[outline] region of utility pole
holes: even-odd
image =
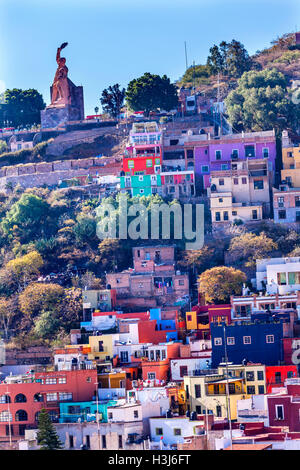
[[[232,429],[231,416],[231,412],[229,394],[229,390],[228,371],[228,358],[227,354],[226,335],[226,326],[225,324],[223,325],[224,341],[225,358],[226,368],[226,391],[227,411],[227,416],[229,423],[231,449],[232,451]]]
[[[186,71],[188,69],[188,65],[187,54],[186,41],[184,42],[185,50],[185,55],[186,67]]]
[[[97,376],[97,382],[95,383],[96,387],[96,407],[97,413],[96,417],[97,425],[98,445],[98,450],[100,450],[100,430],[99,413],[99,407],[98,390],[98,374]]]

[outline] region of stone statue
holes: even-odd
[[[68,69],[66,65],[66,59],[60,55],[62,49],[66,47],[69,43],[65,42],[57,50],[56,59],[58,66],[54,79],[52,87],[51,106],[67,105],[70,104],[70,92],[68,80]]]

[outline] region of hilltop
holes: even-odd
[[[252,62],[251,69],[256,70],[261,70],[275,68],[285,75],[290,87],[292,81],[300,79],[300,50],[295,41],[295,33],[288,33],[270,42],[271,46],[255,53],[254,55],[250,56]],[[208,97],[216,97],[218,85],[218,74],[211,74],[209,65],[200,65],[190,66],[183,76],[176,82],[177,86],[191,88],[195,85],[196,91],[204,94]],[[237,86],[238,77],[233,77],[220,74],[219,79],[220,96],[222,100],[227,96],[229,92]]]

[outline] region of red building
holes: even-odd
[[[269,420],[270,426],[284,426],[288,427],[290,432],[300,432],[300,383],[295,385],[287,385],[287,394],[270,395],[267,397],[268,403]]]
[[[43,408],[47,410],[53,422],[58,422],[59,416],[59,403],[63,401],[91,401],[95,395],[97,379],[97,370],[96,369],[89,369],[66,371],[37,372],[23,376],[9,376],[0,385],[0,437],[10,436],[8,435],[17,436],[24,435],[26,429],[37,427],[39,411]]]
[[[291,378],[298,377],[298,371],[296,365],[281,365],[279,366],[266,366],[266,393],[272,393],[273,388],[277,388],[284,387],[284,383],[286,379]]]

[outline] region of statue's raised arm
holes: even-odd
[[[68,44],[68,42],[63,42],[65,43],[62,43],[60,47],[57,49],[56,60],[59,65],[60,58],[61,60],[60,54],[61,50],[65,48]]]

